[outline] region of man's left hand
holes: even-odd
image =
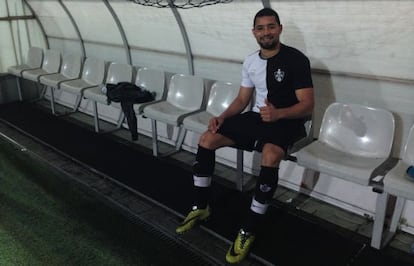
[[[279,115],[278,109],[271,103],[266,99],[265,100],[265,106],[260,107],[260,114],[263,122],[272,122],[276,121],[280,118]]]

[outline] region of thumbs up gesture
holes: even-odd
[[[265,101],[265,105],[261,107],[259,107],[261,117],[263,122],[270,122],[277,121],[278,119],[278,109],[271,103],[266,98]]]

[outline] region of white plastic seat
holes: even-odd
[[[392,169],[384,176],[383,183],[383,193],[377,198],[376,213],[374,220],[374,224],[373,233],[371,241],[371,246],[378,249],[386,245],[393,237],[397,229],[406,200],[414,200],[414,182],[408,179],[407,170],[408,167],[414,165],[414,124],[410,130],[404,146],[402,157]],[[397,199],[387,234],[383,238],[384,225],[385,217],[388,204],[388,200],[390,195],[397,197]]]
[[[165,99],[166,95],[165,73],[163,70],[145,67],[142,67],[137,70],[137,73],[135,83],[138,87],[142,88],[155,93],[155,97],[154,101],[144,103],[140,103],[134,104],[134,110],[136,114],[141,114],[143,109],[146,105],[154,103]]]
[[[43,49],[38,47],[30,47],[26,56],[25,63],[19,65],[11,66],[8,68],[8,72],[18,77],[22,77],[22,71],[32,69],[41,68],[43,59]]]
[[[186,117],[183,121],[183,128],[200,134],[207,130],[208,123],[211,118],[215,116],[219,116],[231,103],[235,99],[238,94],[239,86],[229,82],[219,81],[215,81],[210,90],[206,108],[207,109]]]
[[[145,106],[142,111],[143,116],[151,119],[152,126],[153,148],[153,155],[158,157],[158,141],[157,122],[162,122],[168,125],[179,127],[178,137],[179,135],[180,137],[182,128],[181,125],[184,118],[189,115],[201,110],[204,98],[204,82],[202,78],[197,76],[181,74],[175,74],[171,77],[168,89],[167,97],[165,100]],[[177,140],[175,146],[177,151],[180,149],[179,144],[179,140]]]
[[[371,185],[372,180],[382,168],[390,156],[394,136],[395,122],[392,113],[385,109],[373,108],[361,105],[353,104],[334,103],[327,107],[322,120],[320,131],[318,139],[299,150],[296,154],[298,164],[306,168],[350,181],[362,185]]]
[[[59,51],[51,49],[49,49],[44,52],[44,55],[41,68],[31,69],[22,71],[22,76],[23,78],[37,82],[39,82],[39,78],[44,75],[56,73],[58,73],[60,69],[61,61],[61,55]]]
[[[128,64],[118,63],[113,62],[109,65],[105,84],[116,84],[120,82],[132,82],[133,70],[132,66]],[[95,127],[95,131],[99,133],[99,119],[98,112],[97,103],[108,105],[107,98],[106,94],[102,92],[101,86],[96,86],[85,89],[83,93],[83,97],[92,101],[93,103],[94,121]],[[120,104],[112,102],[111,105],[119,109],[120,113],[117,124],[119,128],[123,119],[123,113],[120,107]]]
[[[46,86],[46,88],[50,88],[51,96],[51,103],[52,113],[55,114],[54,101],[54,89],[59,89],[59,84],[65,81],[72,80],[79,78],[81,70],[82,59],[80,55],[68,54],[64,54],[62,60],[62,65],[59,73],[44,75],[39,78],[40,83]]]
[[[142,68],[138,68],[136,77],[135,81],[135,85],[141,88],[149,91],[155,94],[154,100],[149,102],[139,103],[135,103],[133,106],[134,112],[136,116],[141,115],[144,107],[151,104],[158,102],[162,100],[165,100],[166,96],[166,87],[165,83],[166,79],[165,73],[163,70],[152,68],[144,67],[140,67]],[[120,127],[125,120],[125,116],[122,116],[122,120],[119,125]],[[137,126],[138,131],[138,120],[136,120]]]
[[[135,85],[141,88],[149,91],[155,93],[155,96],[153,101],[141,103],[135,103],[133,106],[135,115],[141,115],[143,108],[148,105],[155,103],[162,100],[166,98],[165,73],[163,70],[153,68],[143,67],[138,68],[135,80]],[[122,122],[124,122],[125,118],[123,115]]]
[[[8,68],[8,72],[16,76],[16,79],[18,91],[18,96],[20,101],[24,100],[23,99],[19,78],[22,77],[22,72],[26,70],[33,69],[37,69],[41,68],[43,59],[43,49],[38,47],[30,47],[27,54],[25,61],[25,63],[19,65],[11,66]]]

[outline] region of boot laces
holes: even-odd
[[[241,230],[240,233],[240,241],[239,245],[240,249],[243,249],[245,244],[248,239],[250,234],[247,234],[249,233],[244,231],[244,230]]]

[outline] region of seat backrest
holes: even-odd
[[[60,67],[61,63],[61,55],[59,51],[51,49],[49,49],[45,51],[45,52],[43,60],[42,67],[46,72],[51,73],[59,72]]]
[[[82,60],[80,55],[68,54],[64,54],[62,58],[62,64],[61,66],[60,73],[66,77],[71,78],[78,78],[81,70],[81,62]]]
[[[380,158],[386,158],[390,156],[394,136],[395,126],[394,116],[388,110],[355,104],[336,103],[329,105],[324,114],[322,121],[318,140],[337,150],[344,151],[351,154],[365,157]]]
[[[109,66],[107,75],[106,79],[106,83],[116,84],[119,82],[132,82],[132,78],[133,70],[132,65],[112,62]]]
[[[202,78],[197,76],[181,74],[175,74],[171,77],[167,96],[167,101],[173,105],[186,110],[191,111],[199,109],[202,106],[204,97],[204,83]]]
[[[206,111],[215,116],[219,116],[232,102],[237,96],[239,91],[239,86],[229,82],[219,81],[215,81],[210,90],[207,104]]]
[[[138,69],[136,77],[135,83],[137,86],[152,92],[155,92],[155,100],[158,100],[163,98],[165,91],[165,72],[161,70],[146,67],[142,67]]]
[[[38,47],[30,47],[27,54],[26,62],[29,66],[34,68],[41,67],[43,59],[43,49]]]
[[[407,138],[403,153],[402,160],[409,164],[410,165],[414,165],[414,125],[413,125],[410,130]]]
[[[87,57],[83,65],[82,75],[82,79],[88,83],[94,85],[102,84],[104,80],[105,74],[105,62],[104,60],[90,57]]]

